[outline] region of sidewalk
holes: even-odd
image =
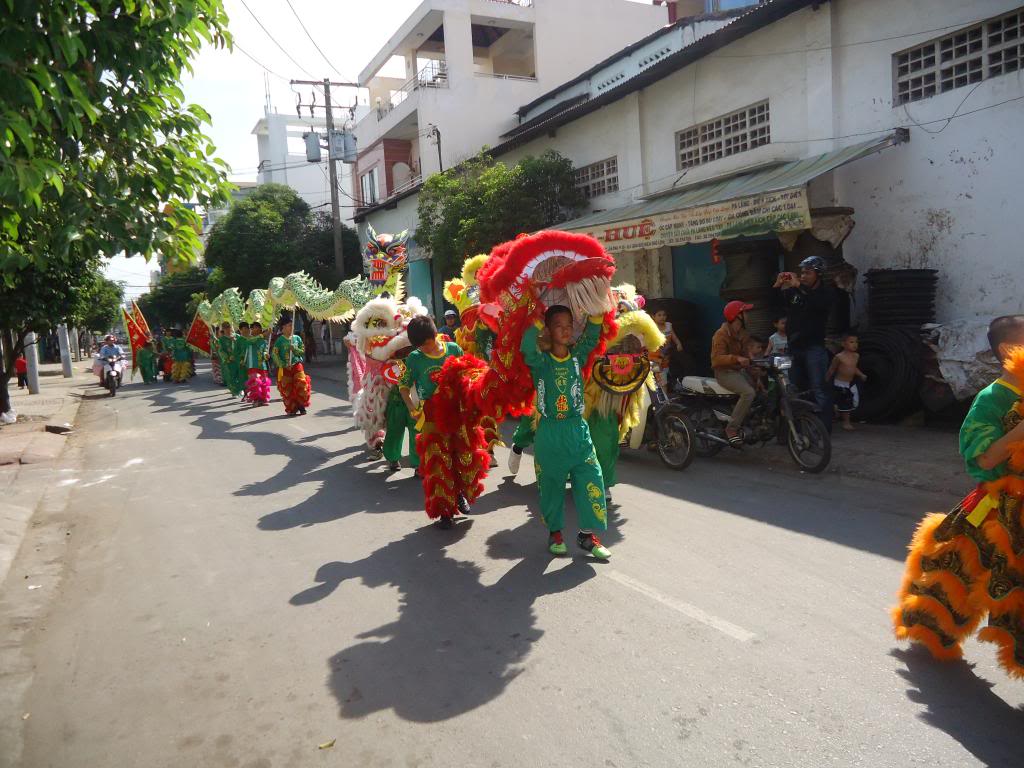
[[[71,430],[85,389],[95,384],[96,379],[91,374],[91,361],[73,363],[73,378],[64,379],[60,363],[40,365],[40,394],[30,395],[27,388],[19,389],[13,377],[8,383],[12,406],[18,418],[16,423],[0,427],[0,465],[39,463],[54,460],[63,449],[65,438],[62,434]]]
[[[845,432],[837,425],[833,437],[832,461],[824,474],[854,477],[947,494],[960,498],[975,484],[967,475],[958,452],[958,438],[956,432],[912,426],[859,424],[854,432]],[[762,461],[781,470],[796,471],[795,465],[784,447],[769,445],[763,447],[747,447],[740,451],[726,450],[708,461],[720,462],[741,471],[738,465],[753,461]],[[346,370],[339,357],[326,357],[308,366],[312,378],[331,381],[346,384]]]

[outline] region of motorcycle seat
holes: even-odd
[[[718,383],[716,379],[712,377],[686,376],[681,381],[683,389],[696,394],[726,396],[733,396],[734,394]]]

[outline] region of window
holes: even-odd
[[[683,170],[756,148],[770,143],[770,121],[769,102],[766,100],[676,133],[678,169]]]
[[[587,200],[605,194],[618,191],[619,187],[618,179],[617,156],[575,169],[574,174],[575,186],[582,191]]]
[[[983,22],[894,55],[894,104],[898,106],[979,82],[986,79],[1021,70],[1024,65],[1024,7],[1013,12]]]
[[[360,176],[362,205],[367,206],[376,203],[378,199],[378,168],[375,167],[370,171]]]

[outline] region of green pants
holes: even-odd
[[[593,411],[587,421],[595,450],[602,472],[606,489],[616,485],[616,466],[620,451],[619,442],[619,421],[617,416],[613,411],[604,417]]]
[[[607,528],[607,513],[605,503],[605,491],[601,468],[596,456],[587,423],[581,416],[562,420],[542,418],[536,431],[535,468],[540,495],[541,512],[549,531],[561,531],[564,524],[564,499],[566,478],[571,479],[572,491],[581,530],[602,531]]]
[[[521,417],[513,436],[513,445],[521,448],[525,448],[534,444],[536,433],[533,424],[533,414],[528,414]]]
[[[415,447],[416,437],[415,423],[410,414],[396,387],[391,390],[386,408],[386,433],[382,448],[384,456],[387,461],[400,461],[403,441],[408,431],[408,448],[407,457],[411,467],[419,467],[419,458]]]

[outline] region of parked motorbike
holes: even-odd
[[[122,385],[124,367],[122,355],[111,355],[103,358],[104,386],[109,390],[110,396],[115,396],[117,389]]]
[[[792,389],[787,372],[792,367],[792,359],[787,355],[751,360],[751,365],[766,371],[771,382],[767,392],[758,394],[741,429],[743,444],[765,444],[774,440],[785,443],[792,458],[801,470],[811,473],[820,473],[828,466],[831,456],[830,436],[813,403],[800,397]],[[695,427],[695,451],[698,456],[710,458],[726,447],[732,447],[725,435],[725,429],[738,396],[724,388],[712,377],[685,376],[674,399],[686,409]]]

